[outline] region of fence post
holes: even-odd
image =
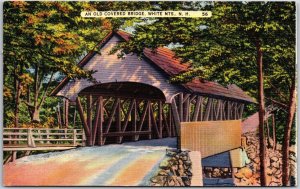
[[[38,131],[38,137],[36,138],[41,139],[42,139],[41,130],[40,129],[36,130]],[[43,143],[45,142],[40,140],[41,143]]]
[[[67,138],[67,128],[64,129],[64,135],[65,133],[64,138]]]
[[[17,151],[12,151],[12,155],[11,162],[14,162],[17,158]]]
[[[82,146],[85,146],[86,144],[86,137],[84,129],[82,129]]]
[[[77,136],[76,137],[77,133],[75,128],[73,131],[73,146],[74,146],[78,145],[76,144]]]
[[[50,141],[48,139],[50,139],[49,134],[50,131],[48,127],[46,130],[47,133],[46,138],[47,136],[47,142],[45,143],[50,144]]]
[[[32,135],[32,129],[30,128],[28,128],[27,137],[27,144],[30,148],[31,147],[35,148],[36,147],[34,139]]]

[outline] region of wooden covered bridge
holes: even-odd
[[[78,64],[85,69],[96,71],[93,75],[97,82],[91,82],[85,79],[77,80],[72,80],[65,78],[54,90],[51,95],[60,96],[65,98],[76,106],[79,113],[86,138],[86,144],[90,146],[95,145],[102,145],[112,143],[120,143],[127,141],[168,137],[174,137],[180,135],[180,122],[194,122],[228,120],[238,120],[242,118],[245,103],[252,103],[255,101],[235,85],[231,85],[224,87],[216,83],[197,78],[185,84],[173,84],[169,82],[169,78],[175,75],[185,72],[189,70],[189,65],[181,64],[180,60],[175,58],[173,52],[167,48],[159,48],[154,52],[149,49],[144,48],[142,60],[136,54],[129,54],[122,58],[118,58],[117,53],[111,55],[110,52],[115,45],[121,41],[125,41],[130,40],[131,35],[123,31],[118,31],[110,32],[98,45],[101,50],[101,55],[93,51],[89,52]]]

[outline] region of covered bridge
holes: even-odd
[[[254,99],[250,97],[238,87],[235,85],[231,85],[224,87],[217,83],[203,80],[197,78],[190,82],[183,84],[173,84],[168,81],[170,77],[185,72],[189,70],[189,65],[181,64],[180,60],[175,58],[173,52],[167,48],[158,48],[155,53],[149,49],[144,48],[142,60],[137,55],[133,54],[126,55],[124,58],[118,58],[117,53],[111,54],[109,53],[118,42],[130,40],[131,35],[121,30],[110,32],[98,45],[101,50],[101,55],[93,51],[89,52],[79,63],[79,66],[83,67],[88,70],[93,70],[97,71],[93,75],[97,82],[91,82],[85,79],[77,80],[63,79],[61,83],[53,90],[52,95],[61,96],[73,102],[75,102],[80,116],[87,140],[87,145],[102,145],[112,143],[121,143],[122,141],[170,137],[178,136],[180,132],[180,122],[194,122],[224,120],[237,120],[242,118],[243,109],[246,103],[253,103]]]

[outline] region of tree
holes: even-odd
[[[32,122],[40,122],[40,110],[44,102],[53,80],[58,72],[65,75],[70,78],[91,78],[92,71],[87,71],[82,69],[76,65],[79,57],[86,51],[95,50],[94,48],[98,42],[99,38],[103,38],[111,29],[109,21],[105,19],[85,19],[80,17],[80,11],[84,8],[92,8],[88,3],[81,2],[5,2],[4,11],[4,69],[7,77],[13,74],[14,82],[14,87],[10,83],[6,83],[5,88],[14,93],[15,105],[15,127],[18,126],[19,105],[21,101],[27,105]]]

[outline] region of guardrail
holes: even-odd
[[[54,146],[52,147],[59,146],[85,146],[86,139],[83,129],[61,129],[39,128],[3,128],[3,142],[4,148],[15,147],[13,148],[20,147],[28,147],[33,148],[42,146],[43,147],[47,146],[49,147]]]

